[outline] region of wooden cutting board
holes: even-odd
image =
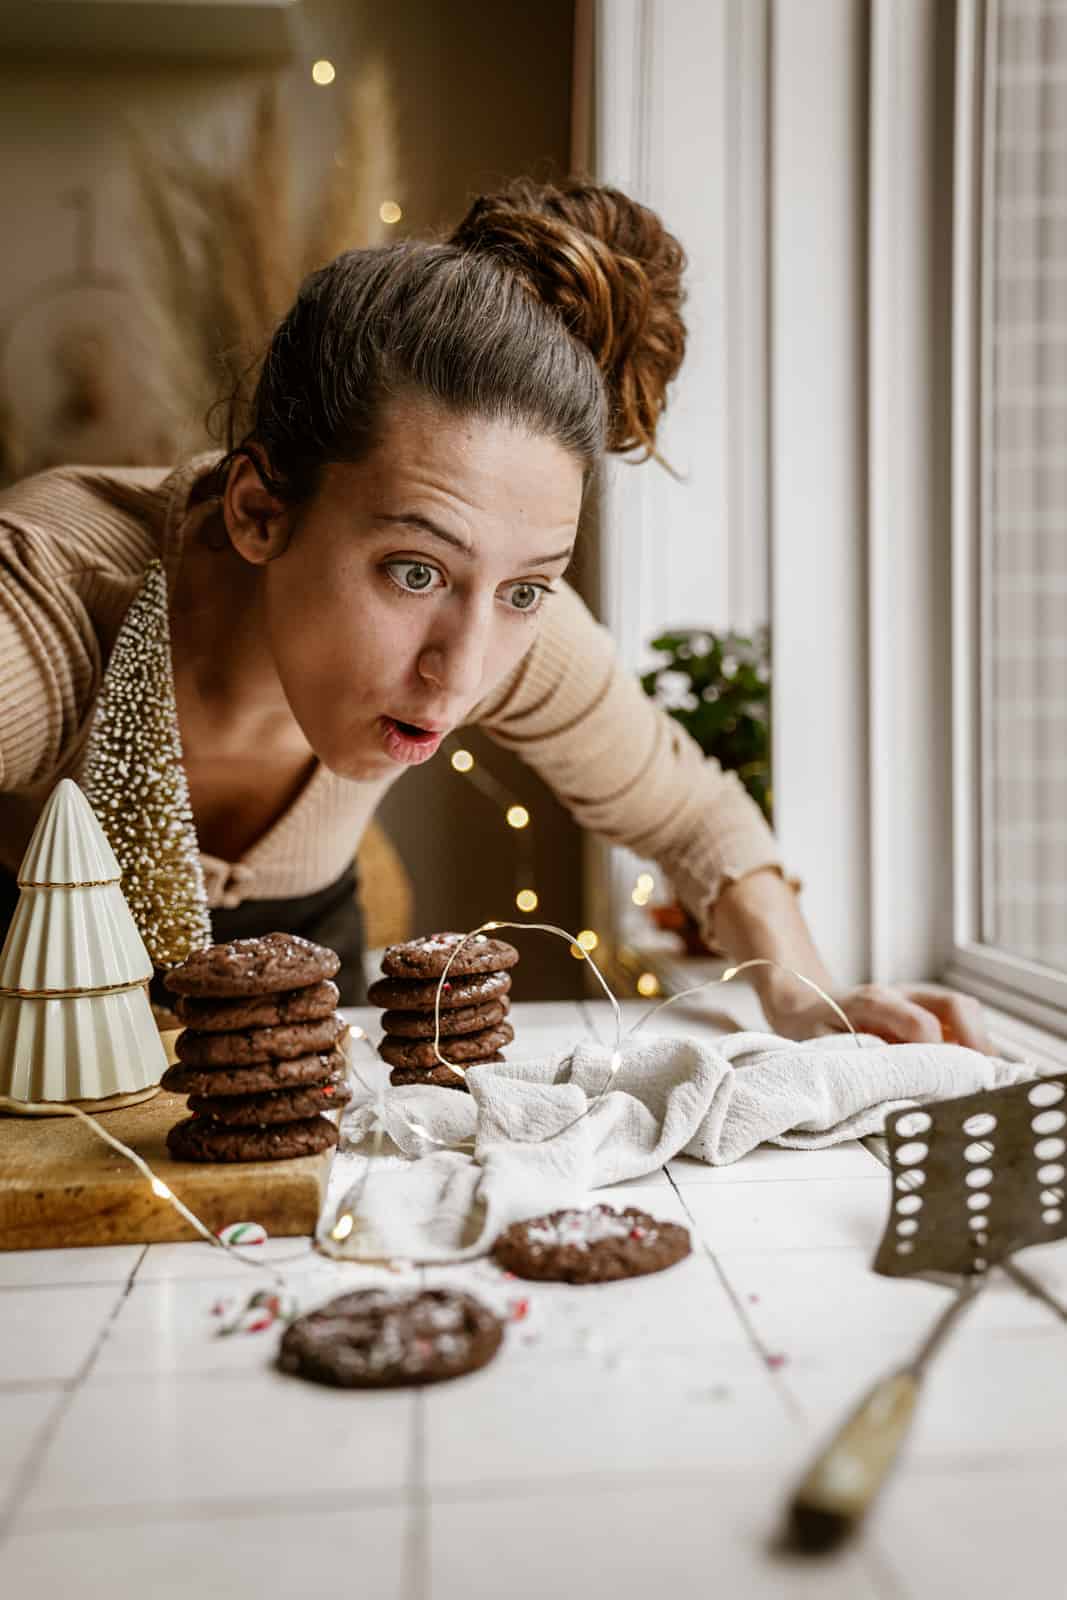
[[[73,1116],[41,1118],[0,1115],[0,1249],[9,1250],[65,1246],[182,1241],[199,1238],[169,1202],[156,1196],[138,1169]],[[258,1221],[272,1237],[312,1234],[324,1196],[332,1151],[301,1158],[271,1162],[220,1164],[177,1163],[169,1157],[164,1143],[167,1129],[186,1114],[185,1098],[161,1091],[152,1100],[101,1115],[100,1121],[113,1135],[136,1150],[181,1200],[213,1231],[237,1221]]]

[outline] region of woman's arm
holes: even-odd
[[[57,772],[81,733],[98,688],[102,662],[102,640],[112,638],[150,559],[159,553],[160,528],[167,503],[164,471],[95,472],[90,469],[58,468],[19,482],[0,494],[0,792],[16,791],[44,783]]]
[[[612,639],[566,585],[551,601],[533,646],[509,678],[475,709],[469,718],[538,771],[581,825],[658,862],[706,935],[724,947],[735,961],[762,957],[796,969],[831,993],[855,1027],[895,1040],[940,1039],[947,1034],[975,1047],[989,1049],[976,1002],[932,988],[865,986],[842,994],[823,965],[783,871],[776,843],[760,811],[736,776],[704,756],[691,737],[644,693],[633,676],[619,667]],[[808,986],[770,968],[752,969],[768,1021],[776,1031],[798,1039],[841,1027],[840,1021]]]
[[[566,585],[551,599],[534,643],[510,677],[469,714],[495,741],[518,754],[543,777],[581,826],[658,863],[704,931],[710,932],[711,909],[726,884],[764,866],[781,866],[777,844],[760,811],[736,776],[705,756],[690,735],[645,694],[634,676],[620,667],[611,637]]]
[[[715,939],[735,962],[764,957],[811,979],[833,997],[855,1028],[898,1043],[939,1042],[946,1038],[989,1053],[994,1053],[978,1001],[932,985],[864,985],[842,992],[822,962],[793,891],[776,872],[757,871],[726,887],[713,909]],[[798,1040],[842,1029],[833,1012],[808,986],[776,968],[755,967],[750,974],[769,1022],[776,1033]]]

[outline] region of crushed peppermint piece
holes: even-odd
[[[259,1223],[249,1222],[239,1222],[224,1227],[218,1231],[217,1236],[224,1245],[245,1247],[262,1245],[268,1238],[267,1232]]]
[[[603,1282],[665,1270],[690,1254],[689,1230],[679,1224],[660,1220],[634,1207],[618,1209],[603,1204],[586,1208],[565,1208],[506,1227],[493,1245],[493,1257],[502,1269],[525,1279],[586,1283]]]
[[[570,1247],[584,1250],[603,1240],[640,1239],[647,1243],[653,1242],[657,1236],[655,1229],[645,1230],[635,1227],[629,1218],[605,1206],[597,1206],[586,1210],[569,1210],[557,1215],[554,1219],[543,1219],[526,1224],[526,1236],[531,1246],[537,1249]]]

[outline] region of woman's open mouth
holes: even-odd
[[[444,736],[442,732],[435,732],[389,716],[382,716],[379,720],[383,744],[387,754],[395,760],[408,764],[418,764],[430,758],[437,750]]]

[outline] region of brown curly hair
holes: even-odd
[[[614,188],[571,177],[555,186],[518,178],[496,193],[477,198],[449,241],[473,250],[495,253],[526,282],[537,297],[561,315],[569,331],[592,351],[605,382],[608,398],[607,448],[614,453],[642,449],[646,457],[654,454],[657,427],[666,403],[666,390],[680,368],[687,344],[683,317],[685,252],[654,212]]]
[[[275,330],[246,405],[242,385],[228,403],[227,450],[204,489],[221,494],[230,462],[240,454],[252,458],[267,489],[290,502],[313,495],[323,466],[329,461],[358,461],[374,446],[390,401],[407,391],[425,394],[457,413],[506,421],[555,439],[588,469],[605,449],[654,455],[657,424],[685,350],[681,279],[685,254],[653,213],[612,188],[574,180],[555,186],[521,180],[475,202],[450,238],[347,251],[305,279],[294,304]]]

